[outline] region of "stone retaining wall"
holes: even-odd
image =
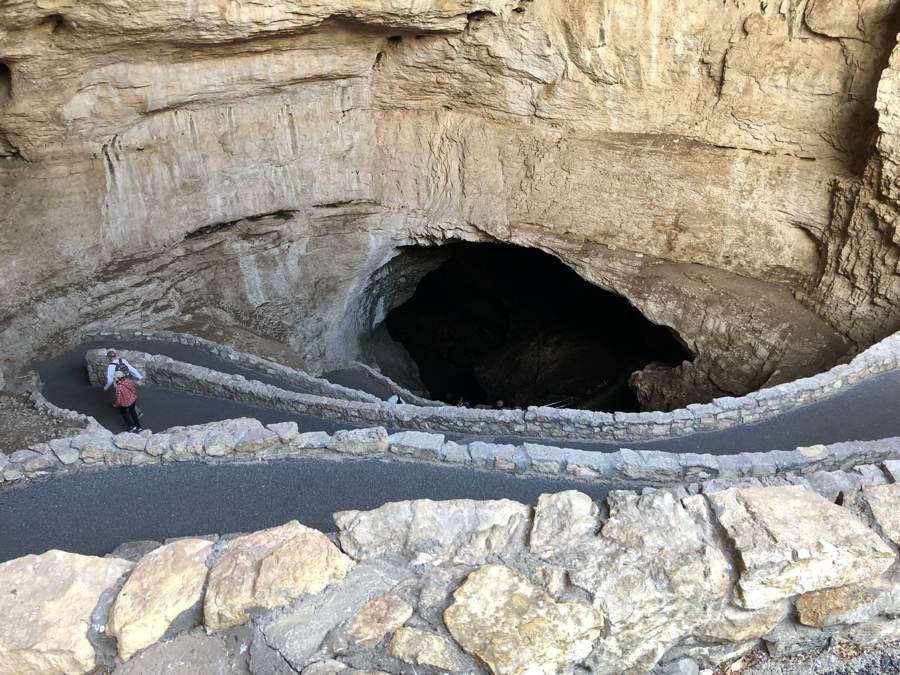
[[[483,435],[518,435],[539,438],[629,442],[681,436],[758,422],[831,395],[848,385],[855,384],[873,375],[895,369],[900,365],[900,332],[862,352],[849,364],[837,366],[822,374],[759,391],[740,398],[718,398],[709,404],[695,405],[668,413],[604,413],[580,410],[530,407],[526,410],[483,410],[447,406],[433,407],[354,401],[297,393],[157,355],[123,351],[127,358],[142,365],[150,381],[162,386],[231,399],[278,410],[314,415],[356,424]],[[106,365],[103,349],[87,353],[88,367],[95,382]]]
[[[382,400],[369,393],[335,384],[326,380],[250,353],[239,351],[231,347],[189,334],[145,329],[133,329],[116,331],[96,331],[81,333],[78,338],[78,342],[106,340],[113,342],[135,340],[184,345],[194,348],[233,363],[237,366],[263,373],[271,377],[280,379],[314,395],[355,401],[378,402]],[[439,406],[441,403],[422,398],[402,387],[380,373],[372,370],[372,376],[377,378],[386,387],[405,401],[424,406]],[[358,364],[362,367],[368,369],[364,364]],[[117,348],[111,344],[110,348]]]
[[[251,534],[194,538],[119,547],[112,557],[100,558],[53,551],[0,564],[0,616],[0,672],[79,673],[123,661],[117,674],[160,672],[176,662],[183,672],[218,672],[220,662],[254,673],[490,673],[508,675],[584,672],[597,674],[646,673],[660,664],[666,673],[696,672],[736,658],[762,643],[778,656],[840,643],[858,644],[900,638],[900,461],[881,466],[815,474],[776,486],[732,488],[709,484],[693,491],[612,492],[602,504],[577,491],[542,495],[535,506],[510,501],[422,500],[386,504],[372,511],[334,513],[336,536],[332,539],[295,521]],[[297,438],[286,424],[274,431],[244,424],[243,445],[257,449]]]
[[[621,486],[665,486],[700,483],[712,480],[760,479],[773,480],[786,473],[805,475],[900,459],[900,438],[804,447],[793,450],[719,455],[622,450],[611,453],[590,452],[577,449],[532,444],[506,445],[476,441],[464,444],[446,440],[442,434],[411,431],[390,434],[382,427],[338,431],[332,435],[322,431],[301,433],[294,421],[265,426],[256,419],[242,418],[188,427],[177,427],[155,434],[150,432],[113,434],[97,425],[79,436],[49,441],[0,457],[0,484],[46,478],[86,469],[184,461],[213,462],[295,457],[340,459],[379,458],[395,461],[421,461],[528,476],[557,477]]]

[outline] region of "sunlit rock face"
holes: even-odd
[[[289,2],[161,2],[14,0],[0,7],[0,286],[0,343],[7,374],[37,348],[82,326],[139,323],[165,326],[210,317],[287,345],[314,372],[365,354],[366,337],[394,305],[390,297],[366,296],[404,245],[434,246],[456,240],[504,242],[546,250],[593,283],[625,297],[651,321],[673,328],[695,359],[680,366],[641,372],[632,384],[644,407],[663,408],[726,393],[735,394],[816,370],[898,328],[897,136],[896,72],[889,60],[898,25],[892,1],[757,3],[504,0]],[[413,268],[391,297],[410,296],[420,275]]]

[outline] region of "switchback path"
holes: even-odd
[[[641,442],[584,442],[555,439],[530,439],[506,436],[486,437],[445,434],[448,438],[518,444],[526,441],[603,452],[615,451],[621,448],[723,454],[793,449],[800,446],[858,440],[872,440],[900,435],[900,369],[878,375],[827,398],[751,425],[745,425],[724,430]],[[265,423],[295,420],[303,431],[323,430],[330,432],[355,425],[314,416],[281,412],[227,400],[145,386],[140,388],[139,406],[146,412],[143,421],[146,427],[155,430],[238,417],[254,417]],[[122,430],[122,420],[111,404],[111,395],[89,385],[83,356],[88,349],[106,347],[107,343],[92,342],[80,345],[74,350],[39,365],[38,370],[44,383],[44,396],[56,405],[90,415],[114,432]],[[237,367],[231,362],[187,346],[144,341],[115,342],[115,347],[165,355],[186,362],[284,387],[284,383],[265,375]]]
[[[102,556],[122,542],[148,539],[160,541],[170,537],[257,530],[294,519],[327,532],[333,529],[331,513],[348,509],[371,509],[389,501],[422,498],[508,498],[532,504],[541,493],[577,488],[600,500],[614,486],[561,479],[526,477],[427,463],[362,460],[331,461],[294,459],[290,460],[215,465],[182,463],[79,473],[0,491],[0,561],[54,548]],[[850,440],[869,440],[900,435],[900,370],[870,378],[829,398],[754,425],[672,439],[626,444],[632,448],[729,454],[742,451],[760,451]],[[155,430],[243,416],[255,417],[266,423],[294,419],[304,431],[346,428],[346,424],[310,416],[292,415],[219,399],[142,386],[140,393],[146,426]],[[115,432],[123,426],[108,394],[88,385],[84,357],[85,350],[106,345],[91,343],[39,365],[45,396],[56,405],[92,415]],[[122,342],[115,347],[165,354],[180,360],[256,378],[256,374],[188,347],[155,343]],[[545,442],[600,451],[618,450],[618,444],[553,441]],[[482,439],[520,443],[524,439]]]

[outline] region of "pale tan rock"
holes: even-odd
[[[604,628],[603,616],[589,606],[578,603],[557,603],[519,573],[501,565],[486,565],[469,575],[463,585],[454,592],[454,603],[444,611],[444,620],[452,636],[465,650],[475,655],[497,675],[509,675],[529,673],[556,673],[590,654],[593,642]]]
[[[40,555],[31,555],[0,564],[0,672],[18,675],[47,675],[59,673],[79,675],[95,667],[95,651],[88,638],[92,614],[102,594],[133,566],[130,562],[113,558],[98,558],[52,550]]]
[[[588,495],[575,491],[566,491],[558,493],[540,495],[535,510],[534,521],[529,539],[530,550],[539,555],[567,545],[576,545],[578,540],[593,536],[599,528],[599,509]]]
[[[108,633],[117,638],[120,660],[126,661],[136,652],[154,643],[162,637],[177,617],[201,601],[208,570],[205,563],[212,549],[212,542],[198,539],[183,539],[155,549],[141,558],[115,600],[110,615]]]
[[[446,562],[466,564],[479,564],[492,555],[500,555],[524,550],[530,522],[531,507],[506,499],[490,501],[460,500],[435,501],[419,500],[389,503],[371,511],[347,511],[333,514],[342,549],[356,560],[392,555],[401,555],[416,563],[440,564]]]
[[[396,631],[388,647],[389,655],[411,664],[430,666],[449,671],[457,671],[458,667],[445,638],[431,632],[405,627]]]
[[[696,632],[706,641],[729,643],[741,643],[756,640],[767,634],[787,616],[790,610],[790,605],[785,599],[761,608],[753,610],[748,610],[728,604],[716,611],[710,621]]]
[[[319,593],[330,584],[343,578],[353,565],[352,560],[340,552],[323,533],[305,527],[295,520],[281,526],[264,530],[232,540],[227,549],[215,562],[210,572],[204,604],[204,620],[208,634],[247,621],[247,610],[252,607],[272,608],[287,604],[305,593]]]
[[[409,605],[395,596],[380,596],[366,603],[353,618],[346,630],[345,637],[348,643],[364,647],[374,647],[387,635],[402,627],[412,615],[413,611]]]
[[[698,496],[677,500],[668,490],[638,496],[634,493],[614,491],[607,496],[611,515],[598,534],[584,539],[577,545],[559,549],[549,559],[567,570],[571,583],[590,592],[595,608],[603,613],[609,629],[595,643],[593,651],[585,663],[592,672],[613,674],[646,672],[678,641],[699,631],[726,602],[734,572],[716,537],[705,498]]]
[[[860,625],[877,619],[884,616],[891,617],[900,615],[900,569],[895,565],[885,574],[878,578],[864,583],[806,593],[798,597],[795,604],[799,621],[804,625],[816,627],[831,627],[841,625]]]
[[[892,484],[869,487],[864,490],[863,496],[878,526],[886,537],[895,544],[900,545],[900,484]]]
[[[776,600],[807,592],[861,582],[877,577],[894,563],[895,555],[879,537],[848,511],[801,487],[784,487],[731,489],[709,496],[719,520],[728,533],[741,557],[743,566],[738,585],[738,602],[747,609],[758,609]]]

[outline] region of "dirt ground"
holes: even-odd
[[[721,667],[713,671],[714,675],[806,675],[900,675],[900,642],[888,642],[866,647],[840,644],[824,649],[795,656],[775,658],[770,656],[761,648],[727,665]]]
[[[35,444],[57,438],[79,434],[81,427],[51,417],[36,410],[25,396],[0,392],[0,452],[8,454]]]

